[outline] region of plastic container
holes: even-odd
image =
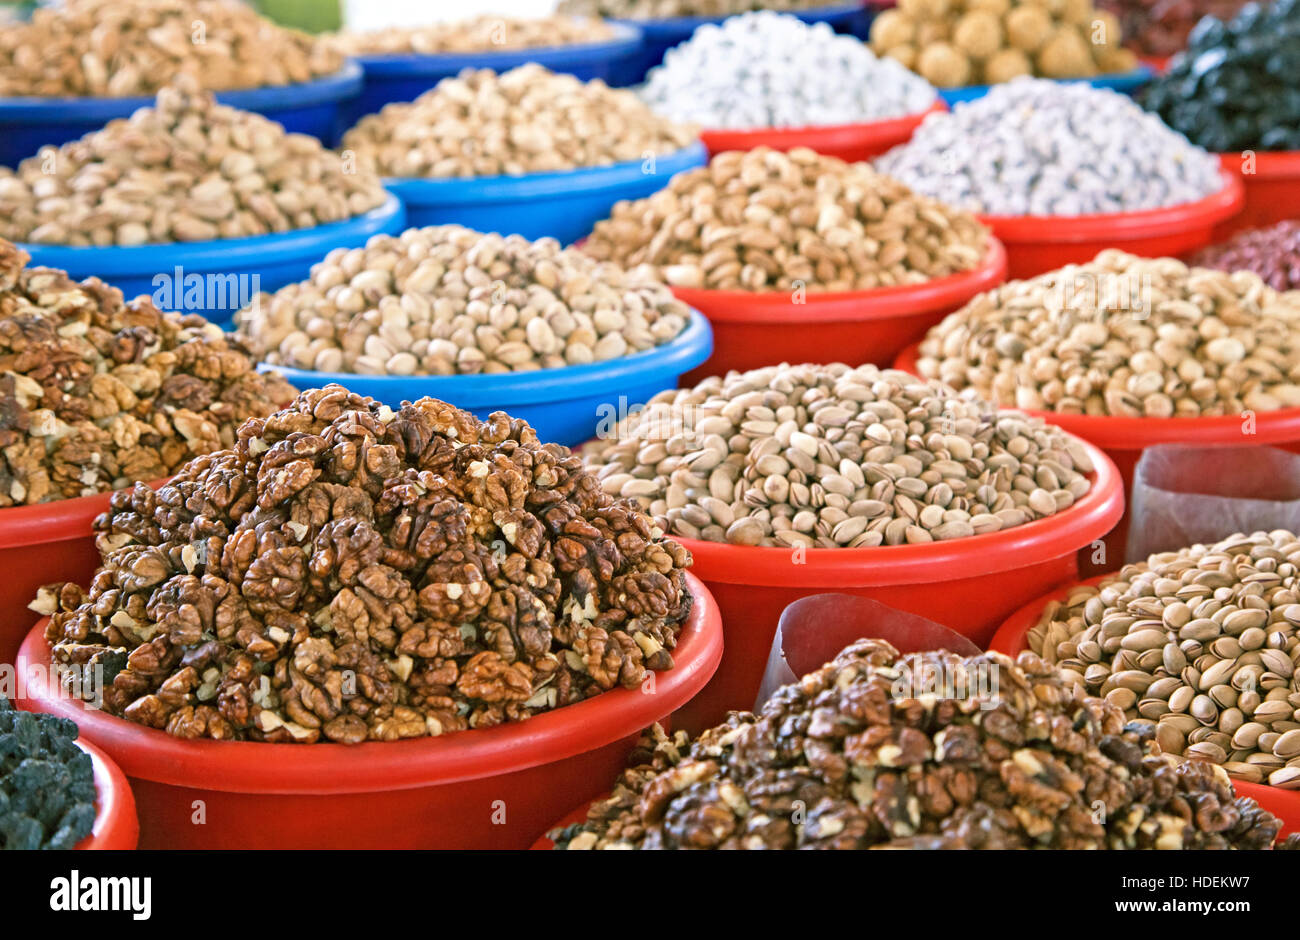
[[[390,195],[384,204],[358,217],[312,228],[254,237],[132,246],[78,247],[24,243],[18,245],[32,256],[31,264],[63,269],[75,280],[95,276],[121,289],[128,300],[142,294],[151,296],[161,309],[203,314],[216,323],[227,324],[235,312],[251,301],[259,291],[272,292],[288,284],[308,278],[311,268],[335,247],[360,247],[375,233],[397,234],[405,228],[406,215],[400,200]],[[190,297],[197,284],[201,301]]]
[[[528,63],[537,63],[554,72],[570,74],[584,81],[599,79],[609,82],[613,78],[616,64],[636,55],[641,45],[641,31],[630,24],[610,24],[616,36],[601,42],[535,48],[440,54],[359,55],[352,58],[364,72],[364,83],[359,95],[347,103],[348,127],[363,115],[377,112],[391,102],[411,102],[443,79],[457,75],[465,68],[483,69],[488,68],[500,73]]]
[[[789,292],[755,292],[673,288],[674,295],[707,316],[714,330],[714,353],[705,363],[684,377],[686,385],[732,369],[746,370],[781,362],[832,362],[889,364],[901,348],[918,339],[931,327],[979,293],[997,286],[1006,278],[1007,257],[1002,245],[994,238],[983,262],[975,269],[920,284],[844,293],[808,292],[797,305]]]
[[[134,798],[126,777],[113,761],[101,750],[91,743],[79,739],[74,743],[91,756],[96,793],[96,814],[91,833],[74,847],[79,850],[132,850],[136,848],[139,835],[139,825]]]
[[[97,516],[108,509],[111,492],[89,496],[0,509],[0,622],[0,664],[12,664],[22,640],[40,616],[27,607],[43,584],[66,581],[87,585],[102,560],[94,544],[92,524]],[[158,489],[164,482],[157,481],[149,485]]]
[[[665,187],[674,174],[707,164],[705,145],[697,141],[678,152],[656,156],[653,169],[647,173],[644,161],[633,161],[607,166],[519,176],[431,179],[386,178],[385,186],[404,201],[410,227],[458,223],[478,231],[522,235],[530,239],[552,236],[567,245],[587,235],[597,222],[607,217],[616,201],[641,199]]]
[[[929,114],[947,110],[947,105],[939,98],[929,109],[917,114],[865,123],[787,128],[767,128],[747,130],[723,129],[701,131],[701,138],[711,157],[725,151],[748,150],[763,146],[782,151],[803,147],[850,162],[868,160],[910,140],[914,131]]]
[[[1045,411],[1026,412],[1089,442],[1104,451],[1120,472],[1126,499],[1131,492],[1134,470],[1146,447],[1164,444],[1178,444],[1194,446],[1237,446],[1282,445],[1292,450],[1300,446],[1300,407],[1255,414],[1253,433],[1246,435],[1242,428],[1244,420],[1240,415],[1194,418],[1132,418],[1062,414]],[[1102,568],[1114,568],[1114,562],[1124,560],[1129,517],[1126,508],[1124,516],[1106,539],[1106,557],[1113,560]],[[895,368],[917,375],[918,343],[901,352],[895,362]]]
[[[130,779],[140,811],[140,847],[179,849],[286,848],[455,849],[527,849],[543,826],[577,802],[598,794],[619,771],[642,729],[670,714],[699,691],[716,669],[722,653],[722,626],[717,606],[697,579],[687,575],[696,603],[673,652],[675,666],[638,689],[619,689],[520,722],[425,739],[345,745],[328,743],[308,745],[182,740],[51,694],[39,684],[29,684],[20,707],[75,719],[83,736],[107,751]],[[50,663],[42,623],[32,630],[19,653],[18,669]]]
[[[1062,600],[1079,585],[1070,584],[1047,593],[1017,610],[998,628],[989,645],[989,649],[1014,657],[1027,648],[1026,635],[1036,623],[1047,604],[1055,600]],[[1278,816],[1284,823],[1283,834],[1300,831],[1300,791],[1285,790],[1263,784],[1233,781],[1238,794],[1254,798],[1263,807]],[[1092,577],[1081,584],[1094,585],[1111,577],[1114,573]]]
[[[62,98],[15,97],[0,98],[0,165],[12,167],[47,145],[57,146],[99,129],[111,120],[128,117],[140,108],[153,106],[154,96],[116,98],[84,97]],[[338,74],[309,82],[284,86],[215,92],[215,97],[223,104],[258,113],[278,122],[291,132],[309,134],[331,146],[342,128],[341,104],[360,93],[362,86],[362,68],[354,62],[348,62]]]
[[[645,20],[613,19],[608,22],[636,27],[642,34],[640,51],[619,63],[614,73],[614,84],[634,85],[643,81],[650,69],[662,63],[669,49],[691,38],[696,29],[707,24],[719,25],[726,17],[676,17],[663,19]],[[860,36],[869,28],[873,12],[861,0],[814,8],[785,11],[806,23],[826,22],[840,32],[851,31]]]
[[[1216,225],[1230,218],[1240,211],[1244,199],[1241,179],[1226,171],[1221,174],[1224,184],[1221,190],[1203,199],[1170,207],[1121,213],[1094,214],[1074,216],[978,216],[1006,246],[1009,262],[1009,278],[1016,279],[1032,277],[1070,264],[1090,261],[1105,248],[1115,248],[1146,257],[1180,256],[1194,252],[1210,243]]]
[[[1158,72],[1148,63],[1141,63],[1135,68],[1126,72],[1107,74],[1089,78],[1057,79],[1064,83],[1074,83],[1083,82],[1098,88],[1105,88],[1131,95],[1150,82]],[[951,88],[940,88],[939,93],[949,106],[982,98],[995,86],[985,85]]]
[[[1217,226],[1214,232],[1214,241],[1221,241],[1239,230],[1267,226],[1283,220],[1300,218],[1300,151],[1282,152],[1262,152],[1254,152],[1248,165],[1246,157],[1239,153],[1221,154],[1220,159],[1224,169],[1238,176],[1244,187],[1244,205],[1238,214]],[[1248,167],[1253,172],[1244,172]]]
[[[694,310],[684,333],[663,346],[614,360],[562,368],[503,374],[452,376],[379,376],[343,373],[325,373],[261,364],[260,371],[278,371],[298,390],[320,387],[334,382],[393,407],[427,396],[442,399],[484,418],[495,411],[503,411],[529,422],[542,440],[576,447],[606,427],[611,431],[615,423],[657,393],[676,386],[682,373],[706,360],[712,348],[712,333],[708,321]]]
[[[1088,444],[1096,469],[1091,490],[1071,508],[1050,517],[1000,532],[928,544],[848,549],[817,548],[798,551],[775,547],[748,547],[678,538],[693,554],[693,571],[712,591],[726,624],[726,650],[717,673],[705,690],[674,716],[674,724],[694,733],[718,723],[729,709],[751,709],[760,686],[779,617],[787,605],[804,596],[832,591],[869,597],[897,609],[921,615],[953,629],[983,648],[1009,612],[1050,588],[1077,580],[1077,550],[1111,530],[1123,511],[1123,495],[1118,471],[1102,452]]]

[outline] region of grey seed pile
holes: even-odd
[[[807,25],[796,17],[764,11],[728,18],[721,26],[707,25],[698,28],[690,40],[668,51],[663,65],[652,70],[640,96],[654,111],[679,121],[697,123],[706,128],[777,128],[843,124],[872,121],[921,113],[934,103],[936,92],[929,83],[891,58],[878,58],[856,38],[835,34],[827,24]]]
[[[1081,84],[1062,84],[1043,79],[1019,78],[995,88],[981,98],[927,118],[907,144],[901,145],[876,160],[878,170],[901,180],[917,191],[959,208],[992,215],[1084,215],[1158,208],[1199,200],[1222,189],[1217,158],[1192,143],[1122,94]]]
[[[693,388],[663,391],[637,413],[623,420],[607,438],[589,442],[582,451],[608,493],[637,499],[665,531],[678,536],[743,545],[826,547],[857,547],[929,542],[978,535],[1016,526],[1065,510],[1089,491],[1092,465],[1082,443],[1036,418],[1000,411],[940,384],[872,366],[782,364],[705,380]]]

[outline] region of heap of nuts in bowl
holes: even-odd
[[[780,688],[756,713],[736,712],[692,741],[681,733],[670,739],[657,728],[644,740],[608,798],[592,804],[585,822],[551,833],[557,847],[567,849],[1265,849],[1274,845],[1283,823],[1250,798],[1236,796],[1224,770],[1204,762],[1182,762],[1160,750],[1149,727],[1127,724],[1119,706],[1087,695],[1036,656],[1025,653],[1016,662],[996,652],[965,658],[942,650],[903,655],[881,640],[860,640],[797,682]],[[961,693],[949,698],[923,693],[937,676]],[[1276,843],[1279,848],[1300,849],[1300,835]]]
[[[300,743],[386,741],[493,726],[573,703],[619,687],[636,688],[651,671],[667,670],[693,601],[684,574],[690,556],[632,504],[610,498],[567,447],[540,443],[528,424],[497,411],[486,422],[433,398],[405,404],[397,411],[332,385],[302,393],[286,410],[244,423],[233,447],[193,460],[157,493],[143,485],[118,493],[95,525],[103,564],[87,590],[69,583],[57,588],[46,634],[56,661],[103,666],[112,679],[103,700],[107,712],[179,737]]]
[[[977,268],[989,246],[989,232],[969,213],[953,210],[860,163],[851,164],[801,147],[786,153],[763,147],[719,154],[707,166],[677,174],[664,189],[644,199],[616,203],[609,219],[599,222],[581,249],[590,255],[628,267],[649,264],[672,286],[721,290],[842,292],[918,283]]]
[[[352,168],[313,137],[286,132],[280,124],[255,114],[219,104],[188,75],[158,92],[155,104],[59,148],[23,160],[16,170],[0,167],[0,236],[18,242],[80,246],[125,246],[249,237],[306,229],[359,216],[382,205],[388,197],[378,177]]]
[[[364,32],[344,32],[327,38],[327,42],[347,55],[370,56],[411,54],[430,55],[460,54],[474,52],[487,53],[599,43],[614,39],[618,33],[601,19],[558,15],[529,19],[483,15],[467,19],[429,25],[394,27]]]
[[[338,73],[345,63],[343,54],[306,34],[284,28],[257,14],[249,5],[221,0],[67,0],[57,6],[41,5],[28,23],[9,24],[0,30],[0,97],[130,97],[151,95],[180,75],[190,75],[212,91],[244,89],[300,83]]]
[[[78,283],[59,270],[27,267],[28,254],[0,239],[0,507],[31,504],[95,494],[169,476],[191,458],[234,445],[238,426],[248,419],[265,416],[293,399],[295,391],[277,375],[259,375],[247,351],[235,339],[197,315],[164,314],[143,296],[126,304],[120,291],[92,278]]]

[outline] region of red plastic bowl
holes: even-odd
[[[693,553],[693,572],[704,581],[714,595],[726,626],[726,648],[716,675],[703,691],[673,716],[674,725],[695,734],[721,721],[730,709],[751,709],[761,684],[778,621],[785,607],[799,598],[829,590],[868,597],[893,607],[929,618],[971,639],[982,649],[1007,614],[1053,586],[1078,580],[1077,551],[1110,530],[1124,510],[1120,474],[1100,450],[1086,445],[1096,467],[1091,490],[1072,507],[1056,515],[1007,530],[937,543],[848,549],[814,548],[799,552],[784,548],[739,546],[674,537]]]
[[[1170,444],[1207,447],[1280,445],[1289,450],[1300,450],[1300,407],[1255,414],[1254,432],[1248,436],[1243,432],[1243,419],[1239,416],[1191,418],[1131,418],[1062,414],[1046,411],[1025,411],[1103,449],[1121,473],[1126,501],[1131,495],[1134,471],[1144,449],[1151,446]],[[1113,568],[1115,561],[1124,561],[1129,518],[1126,505],[1124,516],[1106,539],[1106,556],[1111,562],[1100,566],[1084,566],[1085,574],[1092,574]],[[918,343],[902,351],[894,362],[895,368],[917,375]]]
[[[792,128],[767,128],[747,130],[722,129],[701,131],[700,136],[711,157],[726,151],[745,151],[765,146],[782,152],[801,147],[849,162],[868,160],[910,140],[914,131],[929,114],[947,111],[947,105],[940,97],[924,112],[896,118],[863,123]]]
[[[1300,217],[1300,151],[1287,152],[1258,152],[1253,154],[1253,172],[1245,172],[1246,158],[1240,153],[1221,154],[1220,159],[1224,169],[1238,176],[1244,186],[1244,206],[1240,213],[1217,226],[1214,232],[1214,241],[1220,241],[1242,229],[1262,227],[1281,221]]]
[[[1026,634],[1038,621],[1042,612],[1050,602],[1064,599],[1080,585],[1096,585],[1115,576],[1115,571],[1074,584],[1057,588],[1030,602],[1014,612],[997,630],[989,645],[989,649],[1014,657],[1027,648]],[[1283,834],[1300,831],[1300,791],[1285,790],[1267,785],[1233,781],[1239,794],[1251,797],[1283,821]]]
[[[384,848],[527,849],[542,826],[576,802],[599,793],[619,771],[642,729],[666,718],[701,689],[714,672],[722,655],[722,622],[712,597],[696,578],[687,575],[696,602],[674,653],[675,668],[655,676],[653,689],[620,689],[516,723],[433,738],[393,742],[300,745],[184,740],[96,711],[30,682],[22,707],[75,719],[84,736],[104,749],[131,779],[141,813],[142,848]],[[19,669],[51,661],[41,624],[31,632],[19,653]]]
[[[802,303],[795,303],[790,292],[755,292],[673,288],[674,295],[707,316],[714,333],[714,352],[705,363],[683,376],[681,384],[687,387],[708,376],[734,370],[747,370],[783,362],[810,363],[843,362],[854,366],[866,363],[889,364],[901,348],[921,338],[929,328],[978,294],[1001,283],[1006,277],[1007,257],[1002,245],[993,238],[985,260],[973,270],[919,284],[843,293],[807,292]]]
[[[1225,170],[1220,174],[1224,184],[1219,192],[1198,201],[1163,208],[1130,212],[1071,216],[978,216],[1006,246],[1009,262],[1009,277],[1015,279],[1027,278],[1074,263],[1090,261],[1103,249],[1115,248],[1146,257],[1180,256],[1194,252],[1210,243],[1216,225],[1236,215],[1245,201],[1240,176]]]
[[[0,622],[0,663],[12,663],[25,635],[39,617],[26,606],[35,598],[38,588],[46,584],[65,580],[87,585],[102,560],[95,546],[92,529],[93,519],[108,509],[111,492],[92,496],[0,509]],[[162,480],[148,485],[156,488],[162,485]]]
[[[75,846],[79,850],[131,850],[136,848],[139,834],[139,826],[134,798],[126,777],[114,762],[101,750],[87,741],[79,739],[74,743],[91,756],[96,793],[96,814],[91,833]]]

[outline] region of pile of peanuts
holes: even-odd
[[[611,89],[602,81],[583,82],[570,75],[556,74],[534,63],[499,74],[489,69],[467,70],[457,77],[445,79],[413,102],[388,104],[377,114],[367,115],[344,136],[343,148],[356,154],[359,165],[387,177],[480,177],[552,172],[616,164],[681,150],[698,138],[695,129],[656,115],[631,91]]]
[[[310,36],[281,27],[255,13],[248,5],[220,0],[70,0],[57,7],[37,9],[29,23],[0,28],[0,96],[64,97],[69,96],[124,97],[152,95],[182,74],[191,75],[209,90],[244,89],[300,83],[336,73],[344,66],[343,55]]]
[[[985,255],[989,235],[971,214],[952,210],[859,163],[851,164],[801,148],[785,153],[762,147],[749,151],[718,154],[708,166],[676,175],[666,188],[645,199],[616,203],[610,218],[599,223],[581,249],[595,257],[629,266],[648,264],[657,269],[668,283],[679,287],[758,291],[848,291],[917,283],[975,268]]]
[[[272,296],[262,295],[236,317],[237,330],[244,342],[268,362],[317,371],[385,375],[443,375],[520,372],[608,360],[650,349],[673,339],[686,327],[690,310],[658,282],[561,247],[556,240],[482,234],[459,226],[438,226],[373,237],[364,248],[336,249],[312,269],[310,280],[287,286]]]
[[[996,409],[937,383],[871,365],[783,365],[707,378],[693,388],[665,390],[605,437],[584,444],[583,455],[609,494],[636,499],[670,535],[750,546],[861,547],[923,543],[974,536],[1017,526],[1065,510],[1089,491],[1092,463],[1082,443],[1037,418]]]
[[[383,204],[388,197],[378,177],[365,171],[348,172],[341,158],[307,135],[286,133],[280,125],[258,115],[217,104],[210,93],[198,91],[195,80],[185,77],[158,93],[155,103],[80,139],[24,160],[16,170],[0,167],[0,237],[17,242],[79,246],[122,246],[246,237],[310,228],[360,215]]]
[[[525,19],[479,16],[466,20],[422,26],[398,27],[359,33],[345,32],[330,38],[329,43],[347,55],[437,54],[500,51],[588,44],[610,40],[617,34],[609,25],[598,19],[557,15],[535,19]]]
[[[1226,272],[1188,266],[1173,258],[1146,259],[1107,249],[1092,262],[1009,283],[980,295],[932,329],[919,348],[918,372],[1006,406],[1071,414],[1166,418],[1226,415],[1300,407],[1300,294],[1276,292],[1250,271]]]

